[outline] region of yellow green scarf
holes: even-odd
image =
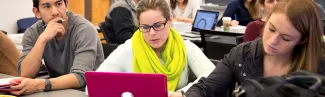
[[[171,91],[175,91],[176,88],[180,79],[180,77],[186,62],[185,44],[182,38],[175,30],[171,29],[170,32],[168,39],[165,44],[162,53],[162,59],[165,63],[165,65],[161,64],[160,60],[155,52],[151,46],[144,40],[142,32],[138,30],[135,32],[132,38],[132,47],[134,51],[133,64],[133,66],[134,72],[141,73],[153,73],[164,74],[167,76],[168,84],[168,90]]]

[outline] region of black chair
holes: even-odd
[[[224,56],[224,55],[230,52],[231,49],[237,45],[243,42],[243,34],[239,33],[223,32],[212,30],[201,30],[200,32],[202,45],[203,49],[203,51],[205,54],[209,59],[214,59],[219,60],[225,57]],[[215,37],[215,35],[219,36],[219,38],[215,38],[211,39],[211,37]]]
[[[42,64],[40,68],[38,73],[35,78],[39,79],[43,79],[50,78],[48,71],[46,66]]]
[[[236,44],[242,44],[240,43],[244,42],[244,35],[240,35],[242,36],[236,36]]]
[[[105,43],[107,44],[102,43],[103,51],[104,51],[104,55],[105,59],[119,46],[119,44],[115,44]]]
[[[107,44],[112,43],[109,38],[107,34],[108,32],[108,31],[105,27],[105,22],[101,22],[99,25],[100,30],[99,28],[98,31],[101,31],[104,37],[104,39],[105,39]]]
[[[197,78],[193,71],[191,70],[193,69],[189,69],[188,72],[189,72],[188,77],[188,83],[193,82],[197,79]]]
[[[28,17],[30,18],[26,18],[20,19],[17,21],[18,33],[24,33],[24,31],[38,21],[38,19],[34,17]]]

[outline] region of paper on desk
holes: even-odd
[[[1,85],[5,85],[9,84],[10,81],[14,79],[18,78],[20,77],[14,77],[12,78],[4,78],[0,79],[0,87]]]
[[[181,32],[190,32],[192,28],[192,24],[188,23],[180,22],[173,22],[172,25],[172,29],[173,27],[176,31]]]
[[[9,34],[7,35],[13,42],[19,51],[22,52],[23,47],[21,43],[23,39],[23,35],[25,34],[21,33],[19,34]]]

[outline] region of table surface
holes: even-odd
[[[40,92],[28,95],[22,96],[19,97],[88,97],[85,93],[85,92],[73,89],[66,89],[64,90],[59,90],[47,92]],[[7,75],[5,74],[1,74],[0,72],[0,78],[9,78],[14,76]]]
[[[193,43],[193,41],[196,42],[200,42],[201,40],[200,36],[199,34],[195,35],[189,35],[192,36],[196,36],[194,37],[187,37],[189,33],[190,34],[191,34],[192,24],[186,23],[177,22],[173,22],[172,28],[173,28],[177,31],[182,35],[183,39],[187,40],[191,40]],[[242,34],[244,35],[246,27],[244,26],[238,26],[236,27],[231,27],[230,32],[229,30],[228,33],[236,33]],[[221,27],[215,27],[214,31],[215,30],[220,32],[217,33],[226,33],[228,32],[227,31],[223,31],[223,28]],[[222,38],[220,38],[218,39],[215,40],[221,41],[224,39]],[[225,38],[230,38],[228,37],[227,37]],[[234,40],[232,39],[231,39],[229,40]],[[221,37],[223,37],[222,35]]]
[[[191,32],[192,28],[192,24],[188,23],[177,22],[173,22],[172,25],[172,29],[173,27],[176,31],[181,32]],[[215,27],[215,28],[214,30],[223,32],[227,32],[238,33],[244,34],[246,29],[246,26],[242,26],[241,25],[234,27],[230,27],[230,30],[228,31],[223,31],[223,27]]]

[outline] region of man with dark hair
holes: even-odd
[[[39,11],[39,1],[41,0],[33,0],[33,7],[37,8]],[[63,0],[65,4],[67,4],[67,0]]]
[[[17,95],[26,94],[30,94],[35,92],[44,91],[73,88],[77,89],[84,88],[86,84],[84,73],[87,71],[93,71],[97,69],[104,59],[102,46],[98,37],[96,29],[92,24],[81,16],[68,11],[67,10],[67,0],[33,0],[33,11],[36,17],[40,20],[27,29],[25,32],[22,43],[23,47],[23,52],[18,63],[18,74],[22,77],[13,80],[11,83],[21,83],[18,85],[10,87],[13,91],[10,93]],[[33,79],[38,73],[43,59],[49,73],[51,79]]]
[[[118,44],[123,44],[126,40],[130,39],[137,28],[137,20],[135,10],[136,5],[139,0],[120,0],[114,3],[113,3],[108,12],[105,18],[105,22],[101,23],[100,27],[101,25],[102,27],[105,35],[106,34],[108,36],[109,42],[108,40],[109,43]]]

